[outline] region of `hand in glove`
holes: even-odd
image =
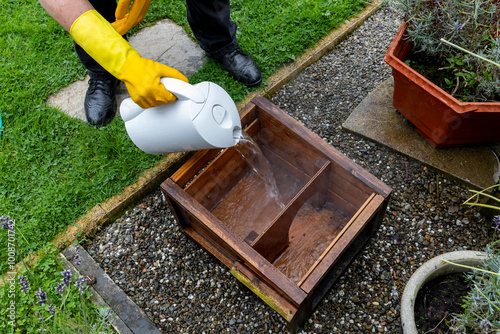
[[[122,35],[129,31],[130,29],[143,20],[149,7],[151,0],[119,0],[115,13],[116,21],[112,23],[113,27]],[[129,4],[132,2],[132,5]]]
[[[177,98],[167,90],[159,80],[163,77],[171,77],[188,82],[187,78],[177,70],[167,66],[142,57],[96,10],[89,10],[76,19],[71,26],[70,33],[74,40],[94,59],[111,74],[125,83],[133,101],[143,108],[148,108],[173,101]]]

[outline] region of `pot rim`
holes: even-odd
[[[444,262],[441,260],[447,260],[459,264],[475,267],[479,266],[487,257],[487,253],[482,251],[467,250],[465,251],[455,251],[444,253],[429,260],[419,267],[410,278],[405,287],[401,301],[400,313],[401,317],[401,323],[404,334],[418,334],[414,316],[414,306],[417,295],[422,286],[433,279],[445,275],[455,273],[468,272],[473,270]]]

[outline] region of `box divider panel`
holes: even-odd
[[[306,201],[319,192],[328,190],[324,186],[328,184],[330,161],[325,161],[319,170],[301,190],[288,204],[273,221],[267,229],[252,243],[252,247],[260,254],[270,262],[273,262],[289,244],[289,229],[298,211]],[[321,194],[321,198],[326,198],[326,194]]]

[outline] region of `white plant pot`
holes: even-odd
[[[453,251],[437,256],[424,263],[411,277],[404,290],[401,302],[401,322],[404,334],[416,334],[418,333],[415,321],[414,312],[414,306],[417,295],[422,286],[428,282],[438,277],[445,275],[470,271],[469,269],[444,262],[441,260],[447,260],[458,264],[475,267],[479,267],[486,258],[486,253],[479,251]]]

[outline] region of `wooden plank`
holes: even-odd
[[[285,297],[281,295],[262,281],[259,276],[239,262],[236,262],[231,269],[231,273],[242,283],[271,307],[282,316],[285,320],[290,321],[297,311],[298,307],[288,302]]]
[[[343,194],[339,194],[335,193],[334,192],[329,190],[328,195],[329,195],[328,200],[336,207],[342,212],[349,216],[353,216],[357,211],[358,207],[354,206],[352,203],[347,201],[343,196]]]
[[[214,242],[216,239],[210,231],[201,228],[196,224],[192,224],[196,227],[189,227],[184,229],[183,231],[196,242],[226,266],[226,267],[231,268],[233,264],[237,259],[237,254],[233,253],[231,249],[223,247],[223,243],[219,242]]]
[[[242,125],[242,129],[244,129],[252,122],[257,118],[257,107],[251,102],[250,102],[242,108],[239,112],[241,120]]]
[[[237,237],[220,223],[216,217],[211,214],[208,210],[189,196],[173,180],[169,179],[162,184],[162,187],[173,200],[193,216],[206,226],[206,228],[214,233],[220,240],[237,254],[243,262],[248,264],[251,267],[258,268],[258,271],[266,281],[271,282],[276,289],[282,294],[288,297],[293,304],[297,306],[307,297],[306,293],[298,287],[247,244]]]
[[[162,191],[165,197],[165,199],[169,207],[170,207],[176,221],[181,229],[186,229],[189,225],[189,221],[187,216],[184,210],[178,204],[171,200],[170,196],[162,189]]]
[[[311,267],[298,284],[300,287],[305,281],[317,267],[324,258],[331,250],[342,236],[343,236],[346,231],[350,229],[354,221],[356,221],[359,216],[365,209],[370,202],[371,202],[375,195],[373,192],[369,198],[353,217],[350,220],[325,250],[322,254]]]
[[[260,130],[260,124],[258,119],[253,120],[244,131],[246,133],[251,137],[252,137],[255,142],[258,139],[254,138],[258,133]]]
[[[376,194],[368,204],[351,224],[351,228],[345,231],[341,238],[339,238],[330,250],[316,266],[316,269],[309,274],[307,279],[302,283],[301,288],[309,294],[316,287],[331,268],[333,268],[335,263],[343,253],[355,240],[364,227],[368,225],[372,218],[374,218],[384,201],[383,196]]]
[[[326,184],[329,173],[330,162],[326,161],[316,174],[292,200],[282,211],[280,214],[264,232],[256,239],[252,245],[252,247],[269,261],[273,262],[279,255],[289,244],[289,230],[295,216],[304,203],[321,189],[323,184]]]
[[[259,107],[258,113],[260,119],[262,111],[268,115],[272,114],[278,121],[278,123],[282,123],[293,132],[300,133],[300,136],[307,142],[314,143],[315,147],[329,158],[337,163],[346,170],[359,179],[367,186],[373,189],[384,197],[388,197],[392,190],[392,189],[362,168],[323,140],[311,131],[304,127],[297,121],[288,115],[262,96],[257,96],[252,99],[252,103]]]
[[[240,154],[232,147],[224,150],[224,152],[215,158],[185,189],[187,193],[209,210],[212,210],[215,205],[230,191],[249,170],[250,168]]]
[[[314,196],[313,205],[317,208],[323,207],[327,200],[328,190],[329,176],[329,172],[324,175],[321,185],[320,183],[316,192],[316,195]],[[316,174],[320,173],[323,164],[318,161],[317,161],[314,166],[316,171]],[[330,164],[330,161],[326,163]]]
[[[185,190],[204,206],[210,210],[235,186],[250,169],[250,167],[240,154],[233,146],[223,150],[221,154],[215,158],[209,165],[199,163],[186,166],[193,169],[200,168],[204,168],[192,183],[185,187]],[[250,136],[254,136],[259,129],[259,125],[258,120],[254,120],[249,126],[245,132],[248,131]]]
[[[209,161],[215,157],[221,150],[219,149],[212,149],[208,150],[204,150],[198,151],[180,168],[174,173],[171,177],[179,186],[184,187],[203,167],[207,165]]]

